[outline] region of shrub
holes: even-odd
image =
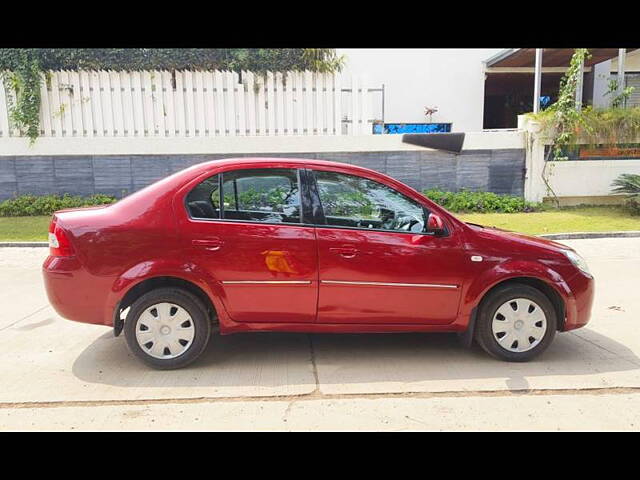
[[[628,198],[624,203],[624,208],[632,215],[640,215],[640,196],[636,196],[634,197]]]
[[[87,197],[73,196],[66,194],[64,195],[49,195],[43,196],[27,195],[23,195],[0,202],[0,217],[32,216],[49,215],[58,210],[69,208],[73,208],[109,204],[114,203],[116,198],[108,195],[98,194]]]
[[[613,188],[612,192],[620,194],[623,193],[628,195],[628,196],[624,203],[624,206],[627,211],[633,215],[640,215],[640,175],[636,174],[622,174],[617,178],[616,178],[612,184]]]
[[[543,209],[542,204],[538,203],[529,202],[520,197],[511,195],[501,195],[490,192],[475,192],[464,190],[457,192],[449,192],[436,189],[430,189],[423,192],[427,197],[439,205],[453,212],[492,212],[509,213],[538,211]]]

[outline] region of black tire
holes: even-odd
[[[145,364],[157,369],[165,370],[181,368],[195,361],[206,349],[211,333],[211,323],[208,317],[206,308],[198,298],[189,292],[179,288],[167,287],[153,290],[141,296],[133,303],[125,321],[124,330],[126,341],[130,351]],[[174,358],[156,358],[147,353],[138,343],[136,336],[136,327],[142,313],[151,306],[165,302],[174,304],[186,310],[191,318],[195,332],[192,341],[186,351]]]
[[[484,298],[479,306],[475,334],[475,338],[479,345],[488,353],[494,357],[502,360],[514,362],[526,362],[541,354],[553,341],[557,328],[557,315],[552,303],[544,293],[537,289],[525,284],[511,283],[492,291]],[[502,347],[495,338],[492,329],[492,322],[497,310],[505,303],[516,298],[522,298],[534,301],[544,312],[546,319],[546,331],[539,343],[529,350],[521,352],[513,352]]]

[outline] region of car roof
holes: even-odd
[[[176,174],[180,176],[185,175],[199,174],[215,169],[231,165],[240,167],[244,165],[266,164],[270,164],[274,166],[285,164],[292,166],[320,167],[324,166],[329,167],[340,167],[356,172],[364,173],[393,181],[394,179],[380,172],[353,164],[324,160],[308,158],[267,157],[235,157],[230,158],[211,160],[196,164]]]
[[[239,157],[220,159],[208,161],[194,165],[208,170],[210,167],[225,166],[230,164],[237,165],[257,163],[286,163],[304,165],[331,166],[339,166],[348,168],[352,168],[371,171],[371,170],[351,164],[339,162],[308,158],[291,158],[278,156],[276,157]]]

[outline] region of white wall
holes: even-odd
[[[310,136],[274,136],[174,137],[69,137],[65,138],[47,137],[38,138],[34,144],[30,145],[28,139],[19,137],[0,138],[0,157],[9,156],[101,155],[227,154],[259,152],[264,154],[288,152],[295,158],[295,153],[316,152],[360,152],[383,151],[417,151],[432,150],[419,146],[402,143],[402,135],[369,135],[347,136],[314,135]],[[507,132],[475,132],[465,135],[463,150],[519,149],[524,147],[524,133],[519,131]]]
[[[347,55],[345,72],[359,74],[368,74],[370,83],[373,88],[385,83],[385,122],[424,122],[429,120],[423,115],[425,106],[437,106],[439,111],[432,117],[434,122],[453,122],[453,132],[481,131],[483,124],[484,89],[483,62],[503,49],[337,49],[338,53]],[[379,105],[379,101],[374,96],[373,105]]]
[[[550,162],[552,172],[549,178],[549,183],[558,197],[573,197],[606,196],[611,194],[612,182],[623,173],[640,174],[640,160],[584,160],[580,161],[572,161]]]

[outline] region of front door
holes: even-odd
[[[186,197],[186,207],[189,214],[181,228],[187,242],[188,257],[196,265],[203,267],[221,284],[224,304],[230,317],[236,322],[258,322],[287,323],[314,322],[316,317],[317,295],[317,248],[314,228],[303,224],[301,205],[299,171],[295,169],[275,168],[260,168],[227,171],[209,178],[194,188]]]
[[[318,193],[325,219],[325,225],[317,227],[319,274],[318,323],[406,324],[446,324],[456,320],[463,277],[464,254],[458,240],[453,236],[436,237],[425,232],[429,212],[418,202],[390,187],[366,178],[333,171],[314,170]]]

